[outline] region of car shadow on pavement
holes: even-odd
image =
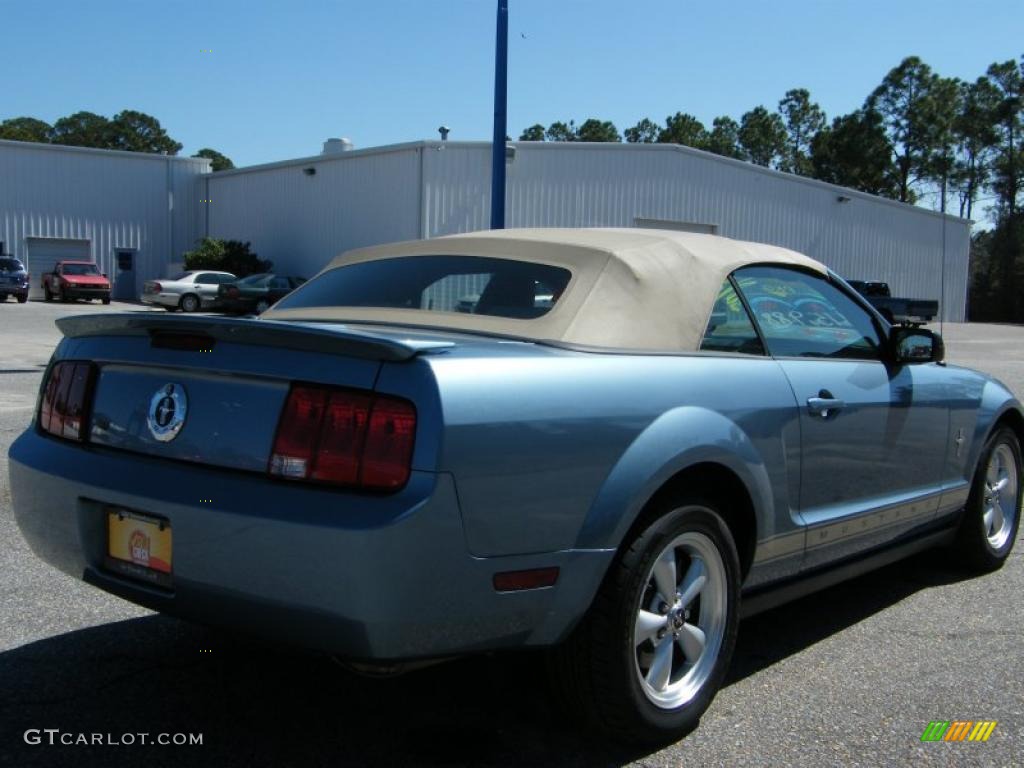
[[[272,646],[156,615],[74,631],[0,653],[0,764],[97,766],[176,765],[198,766],[497,765],[618,766],[652,751],[611,746],[575,729],[546,686],[543,659],[537,654],[500,654],[446,663],[394,678],[374,679],[356,675],[324,657]],[[941,557],[925,554],[744,621],[727,685],[753,674],[925,588],[961,580],[967,575],[943,566]],[[124,734],[202,734],[202,746],[49,746],[44,729],[58,729],[74,740],[81,734],[108,734],[124,742]],[[25,744],[25,731],[39,728],[41,744]]]

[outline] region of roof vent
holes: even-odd
[[[322,155],[333,155],[338,154],[352,150],[354,146],[353,142],[347,138],[328,138],[323,144]]]

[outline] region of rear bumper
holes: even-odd
[[[140,298],[141,302],[147,304],[169,307],[177,307],[180,301],[181,295],[175,294],[167,294],[161,293],[157,294],[149,293],[141,293]]]
[[[527,645],[548,645],[562,639],[586,608],[613,554],[606,551],[567,551],[537,555],[482,559],[468,554],[453,479],[447,474],[416,472],[404,490],[392,496],[374,496],[305,487],[248,473],[224,471],[79,445],[40,435],[30,428],[10,448],[10,476],[14,513],[24,537],[39,557],[69,574],[136,603],[182,618],[234,628],[360,660],[389,660],[448,655]],[[108,504],[167,518],[173,533],[173,589],[163,591],[111,574],[103,568]],[[496,572],[559,565],[560,579],[554,588],[507,594],[495,593],[491,582]]]

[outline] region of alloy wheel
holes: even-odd
[[[993,448],[986,470],[983,509],[983,523],[985,535],[990,546],[995,550],[1000,550],[1013,530],[1018,512],[1018,473],[1013,448],[1004,442],[1000,442]]]
[[[726,630],[728,597],[726,570],[720,553],[711,538],[702,533],[693,531],[681,534],[669,543],[654,561],[646,580],[637,608],[633,637],[635,669],[645,696],[660,709],[674,709],[688,703],[699,693],[714,669]]]

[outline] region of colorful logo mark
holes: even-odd
[[[136,563],[143,566],[149,566],[150,562],[150,537],[140,530],[136,530],[131,533],[129,545],[132,560]]]
[[[997,725],[997,721],[931,721],[925,729],[920,740],[924,742],[947,741],[987,741]]]

